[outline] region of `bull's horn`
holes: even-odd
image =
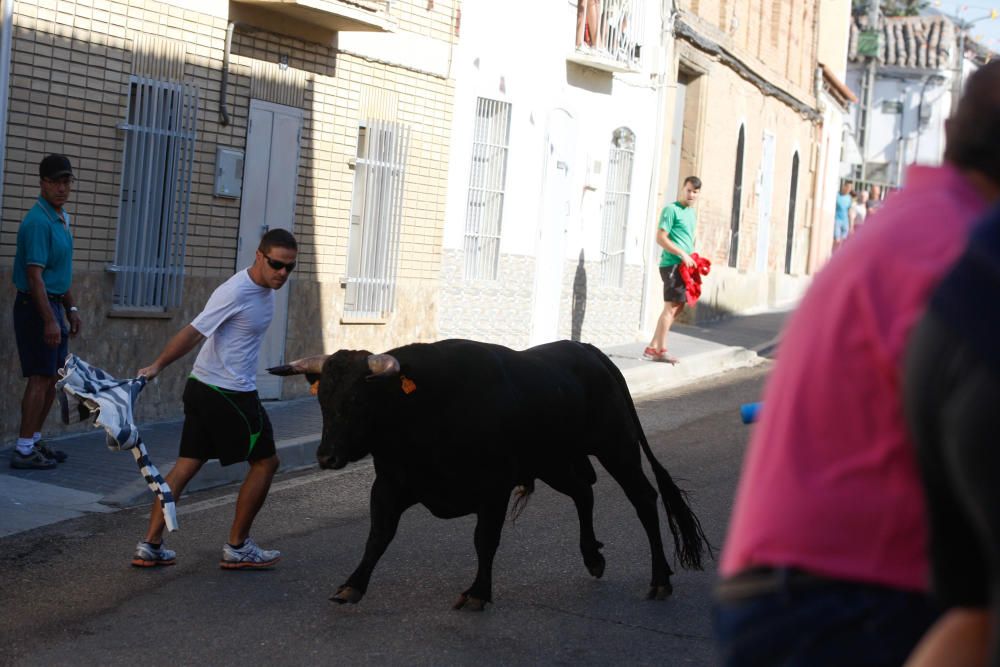
[[[399,373],[400,367],[398,360],[393,356],[386,354],[369,355],[367,359],[369,368],[371,372],[371,377],[395,375]]]
[[[269,373],[283,376],[300,374],[321,375],[323,365],[330,355],[321,354],[299,359],[287,364],[267,369]]]

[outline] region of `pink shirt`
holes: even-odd
[[[923,311],[931,289],[959,255],[974,224],[985,211],[985,201],[954,167],[912,167],[907,174],[907,188],[890,198],[874,217],[838,250],[817,277],[784,331],[778,361],[764,392],[764,404],[749,445],[721,564],[723,577],[753,566],[793,566],[826,576],[914,590],[927,590],[926,521],[913,445],[906,432],[901,401],[901,367],[908,333]]]

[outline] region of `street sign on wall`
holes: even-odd
[[[880,31],[873,29],[868,29],[860,32],[858,36],[858,53],[863,56],[870,57],[878,57],[880,48]]]

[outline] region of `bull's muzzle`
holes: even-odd
[[[340,469],[345,467],[347,463],[346,458],[340,458],[331,456],[321,455],[317,454],[317,460],[321,469]]]

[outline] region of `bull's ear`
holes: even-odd
[[[296,360],[288,364],[269,368],[266,370],[272,374],[282,376],[301,374],[311,375],[317,376],[321,374],[323,365],[330,355],[316,355]]]
[[[367,379],[378,377],[396,376],[400,370],[400,364],[396,358],[387,354],[368,355],[367,362],[371,373]]]

